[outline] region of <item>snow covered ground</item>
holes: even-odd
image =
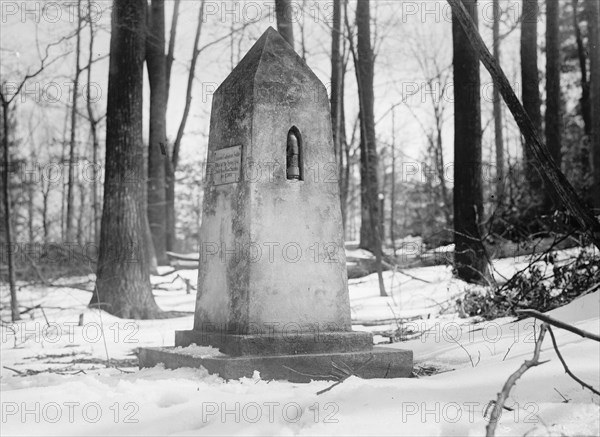
[[[251,378],[226,382],[201,370],[156,368],[137,370],[136,347],[174,345],[174,330],[191,329],[195,294],[187,294],[184,281],[174,275],[153,278],[158,304],[165,310],[188,312],[186,317],[147,321],[124,320],[86,307],[92,293],[72,287],[86,282],[90,288],[94,277],[70,278],[54,287],[23,287],[19,292],[22,305],[33,308],[21,323],[1,325],[1,435],[365,435],[484,435],[486,422],[485,410],[511,373],[532,356],[536,324],[531,318],[517,322],[509,318],[486,322],[459,318],[453,302],[468,286],[452,277],[449,267],[435,266],[385,273],[386,286],[393,296],[386,298],[379,297],[376,275],[349,281],[354,329],[374,331],[377,342],[388,342],[387,332],[426,332],[418,338],[388,346],[413,349],[418,378],[365,380],[353,377],[320,395],[316,393],[332,385],[326,380],[303,384],[261,380],[258,372]],[[529,370],[515,386],[506,405],[513,411],[505,411],[497,429],[497,435],[600,435],[600,399],[566,376],[547,336],[540,358],[550,362]],[[600,345],[562,330],[555,330],[561,351],[572,372],[595,387],[600,387]],[[554,317],[591,332],[600,332],[600,293],[595,291],[549,313]],[[495,261],[496,275],[507,277],[523,266],[522,260],[506,259]],[[196,271],[179,271],[179,275],[195,283]],[[437,369],[436,375],[424,376],[428,369]],[[399,317],[410,320],[400,326],[396,321]],[[212,353],[208,347],[198,352]],[[109,357],[113,367],[105,366]],[[6,302],[6,290],[1,297]]]

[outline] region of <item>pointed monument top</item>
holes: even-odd
[[[269,26],[248,52],[218,88],[217,93],[223,89],[229,89],[240,83],[255,84],[280,82],[290,85],[304,85],[311,82],[318,84],[325,89],[323,84],[305,62],[279,33],[273,27]]]

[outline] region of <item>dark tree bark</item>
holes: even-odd
[[[586,53],[580,28],[579,11],[579,0],[572,0],[573,10],[573,23],[577,46],[577,51],[581,74],[581,80],[582,96],[580,101],[581,103],[581,111],[584,122],[584,131],[587,136],[591,135],[591,129],[589,93],[590,93],[588,76],[587,71],[587,64]],[[586,164],[588,160],[586,155]],[[589,166],[585,165],[585,169]]]
[[[343,102],[344,84],[344,62],[340,48],[340,42],[342,29],[341,12],[341,0],[334,2],[332,36],[331,63],[331,114],[334,146],[338,169],[338,181],[340,189],[340,199],[343,225],[345,230],[347,210],[346,206],[347,200],[347,190],[345,182],[345,156],[344,150],[346,138],[345,127],[345,122]]]
[[[90,305],[99,305],[109,313],[125,318],[153,318],[160,312],[152,294],[149,276],[148,242],[145,233],[146,212],[144,198],[144,146],[142,138],[143,120],[143,70],[145,53],[146,15],[147,6],[145,0],[115,0],[113,4],[111,32],[109,78],[108,83],[104,197],[96,287]]]
[[[481,147],[480,76],[478,55],[469,43],[468,39],[456,17],[453,14],[452,25],[453,42],[454,92],[454,199],[455,267],[458,277],[468,282],[478,283],[484,281],[487,276],[487,259],[481,238],[479,225],[483,219],[483,205],[481,161],[482,152]],[[461,0],[477,26],[477,0]]]
[[[556,165],[560,168],[561,162],[561,99],[560,76],[560,51],[559,28],[559,6],[558,1],[547,1],[546,6],[547,10],[546,15],[546,96],[545,129],[546,143],[550,153]],[[544,191],[544,211],[549,213],[558,206],[558,199],[553,199],[551,190],[548,189]]]
[[[67,194],[66,236],[67,241],[71,243],[75,241],[74,210],[74,197],[75,159],[77,120],[77,102],[79,82],[79,77],[81,73],[80,62],[80,54],[82,22],[81,11],[81,0],[78,0],[77,7],[78,11],[77,24],[75,62],[75,74],[73,82],[73,91],[71,111],[71,127],[69,147],[69,164]]]
[[[371,45],[370,14],[370,0],[359,0],[357,4],[356,18],[357,30],[357,43],[355,65],[360,103],[361,135],[360,145],[361,155],[361,216],[360,247],[371,251],[375,253],[378,270],[379,283],[381,296],[387,296],[384,285],[381,271],[382,251],[382,226],[380,210],[378,175],[378,156],[376,146],[376,139],[374,113],[374,91],[373,87],[374,73],[374,59]]]
[[[147,207],[148,219],[158,265],[168,265],[168,260],[166,254],[166,238],[167,228],[165,172],[165,160],[167,144],[166,133],[166,109],[167,99],[166,84],[167,76],[166,72],[165,41],[165,25],[164,0],[152,0],[149,10],[147,39],[146,40],[146,60],[150,89],[150,106],[147,198]]]
[[[374,117],[374,93],[373,89],[374,69],[372,49],[370,43],[370,13],[368,0],[362,0],[357,3],[356,19],[357,27],[357,66],[360,103],[360,130],[361,134],[360,143],[361,207],[360,247],[375,252],[377,247],[378,224],[380,220],[380,215],[378,197],[379,186],[378,181],[378,156],[376,148],[376,139]]]
[[[592,191],[594,208],[596,209],[596,213],[600,213],[600,172],[600,10],[600,6],[597,0],[587,0],[589,35],[590,73],[590,108],[591,130],[591,153],[592,157],[594,189]]]
[[[169,41],[167,57],[166,62],[166,99],[168,104],[168,100],[170,88],[170,82],[172,66],[174,59],[175,44],[178,19],[181,0],[174,0],[173,13],[171,24]]]
[[[390,238],[394,256],[396,255],[395,220],[395,211],[396,189],[396,155],[395,116],[395,106],[392,106],[391,110],[392,114],[392,130],[391,134],[392,138],[391,151],[391,179],[390,202],[390,221],[389,225],[390,229]]]
[[[533,155],[548,185],[553,188],[574,219],[578,221],[583,232],[587,234],[594,245],[600,249],[600,223],[586,206],[573,187],[551,158],[547,148],[540,138],[539,134],[513,90],[505,74],[488,50],[472,19],[460,0],[447,0],[452,9],[453,16],[467,34],[467,39],[479,55],[482,62],[499,88],[504,101],[514,118],[522,134],[531,145]]]
[[[294,12],[291,0],[275,0],[275,8],[277,23],[277,30],[288,43],[294,48],[293,16],[293,12]]]
[[[542,122],[540,106],[541,102],[539,88],[537,31],[538,13],[538,0],[523,0],[523,8],[521,26],[521,44],[520,48],[521,60],[522,98],[524,108],[538,132],[542,133]],[[542,193],[541,178],[536,167],[530,146],[526,141],[524,151],[525,173],[529,186],[530,194],[534,202],[541,203]],[[534,204],[533,211],[535,214],[536,207]]]
[[[503,134],[502,111],[502,101],[498,87],[494,83],[493,90],[493,111],[495,135],[496,178],[496,199],[498,206],[502,205],[505,180],[504,171],[504,143]],[[493,55],[497,62],[500,63],[501,54],[500,47],[500,17],[501,13],[500,6],[500,0],[493,0]]]
[[[8,114],[10,101],[6,100],[3,94],[1,95],[2,107],[2,120],[3,128],[2,132],[3,160],[2,189],[3,193],[2,197],[4,213],[4,223],[7,252],[8,276],[10,295],[11,320],[14,322],[20,320],[20,316],[17,297],[14,260],[12,250],[13,239],[11,215],[11,204],[9,194],[9,172],[10,168],[9,147],[9,127]]]
[[[92,140],[93,179],[92,186],[93,216],[94,242],[97,243],[100,237],[100,208],[98,192],[98,171],[99,165],[98,158],[99,144],[97,132],[97,127],[98,121],[94,116],[91,99],[91,95],[92,71],[95,33],[94,28],[94,23],[90,16],[88,16],[88,23],[90,31],[87,73],[87,95],[86,104]],[[92,0],[87,0],[88,10],[91,15],[91,6]]]

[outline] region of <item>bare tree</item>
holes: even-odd
[[[29,80],[39,75],[44,69],[64,56],[59,56],[49,61],[50,49],[54,46],[58,45],[68,37],[63,37],[57,41],[46,46],[44,55],[41,60],[39,68],[34,73],[27,73],[23,79],[17,85],[12,96],[5,94],[6,86],[6,81],[0,82],[0,100],[2,111],[2,135],[3,157],[2,190],[2,197],[4,213],[4,223],[7,247],[12,248],[13,236],[11,206],[9,187],[10,156],[9,151],[9,139],[12,134],[9,122],[9,113],[11,109],[11,105],[15,99]],[[9,248],[7,252],[8,276],[10,295],[11,318],[13,322],[21,319],[18,307],[14,261],[12,252]]]
[[[166,133],[166,110],[167,100],[166,85],[167,77],[166,73],[165,40],[165,21],[164,0],[152,0],[149,10],[146,43],[146,62],[150,87],[150,105],[148,167],[147,198],[147,208],[148,220],[158,265],[168,265],[168,260],[166,254],[167,247],[166,242],[167,222],[166,205],[165,168],[165,160],[167,144]]]
[[[556,165],[560,168],[561,162],[561,117],[560,58],[559,21],[559,5],[557,1],[548,1],[546,4],[546,98],[545,129],[546,143],[550,153]],[[556,207],[551,190],[544,190],[544,211],[549,212]]]
[[[540,106],[540,101],[538,65],[537,25],[538,21],[538,0],[523,0],[523,7],[521,25],[521,68],[522,90],[522,99],[525,110],[536,128],[538,132],[542,132],[542,122]],[[529,189],[532,201],[535,201],[542,198],[541,193],[541,179],[533,157],[530,145],[525,142],[524,154],[525,162],[525,174],[529,184]],[[538,209],[534,206],[533,210]]]
[[[179,9],[181,0],[174,0],[173,11],[172,19],[171,24],[169,41],[167,57],[166,62],[166,99],[168,104],[168,100],[170,88],[170,82],[172,66],[174,60],[174,56],[176,36],[177,26],[179,14]]]
[[[454,79],[454,166],[454,215],[455,267],[458,277],[468,282],[483,282],[487,276],[487,259],[480,233],[480,224],[483,220],[482,165],[481,159],[482,155],[481,144],[482,131],[481,127],[479,59],[475,50],[470,46],[467,36],[453,14],[452,24]],[[461,0],[476,27],[478,22],[477,0]]]
[[[502,204],[504,188],[504,143],[503,134],[502,111],[502,103],[500,93],[498,88],[494,83],[493,90],[493,112],[494,122],[495,144],[496,170],[496,198],[498,205]],[[500,63],[501,54],[500,45],[501,41],[500,36],[500,19],[501,15],[500,0],[493,0],[493,55],[497,62]]]
[[[378,174],[378,157],[376,143],[374,112],[374,91],[373,87],[374,73],[374,59],[371,44],[370,15],[370,0],[362,0],[357,3],[356,17],[357,35],[357,46],[355,51],[351,42],[351,49],[353,55],[358,88],[360,111],[360,127],[361,137],[360,141],[361,159],[361,220],[360,247],[371,251],[375,253],[379,281],[380,295],[387,296],[382,275],[382,224],[379,197]],[[345,14],[347,27],[348,27],[347,10]],[[353,35],[349,35],[351,41]]]
[[[596,188],[600,187],[600,11],[600,7],[597,0],[587,0],[588,15],[589,35],[590,71],[590,109],[591,131],[591,144],[593,172],[593,181],[596,189],[592,191],[594,208],[600,209],[600,190]]]
[[[77,102],[79,82],[79,78],[82,70],[80,66],[81,42],[82,21],[81,10],[81,0],[78,0],[77,5],[78,12],[77,21],[76,46],[75,59],[75,74],[73,82],[73,90],[71,112],[71,127],[69,147],[69,160],[67,205],[66,224],[66,240],[73,243],[75,237],[74,232],[74,181],[76,140],[77,126]]]
[[[16,288],[15,268],[12,250],[13,238],[13,233],[11,217],[11,203],[9,195],[9,172],[10,168],[9,145],[9,137],[10,133],[9,126],[9,107],[11,100],[4,96],[1,90],[0,95],[2,103],[3,131],[2,133],[3,153],[3,179],[2,183],[3,193],[4,224],[6,237],[8,273],[8,279],[10,291],[10,298],[11,318],[12,322],[20,320]]]
[[[112,314],[126,318],[153,318],[160,312],[152,293],[149,277],[148,241],[146,235],[147,218],[144,199],[144,145],[142,140],[143,98],[143,71],[145,52],[146,0],[115,0],[113,6],[110,52],[106,133],[106,153],[104,197],[96,287],[90,305],[99,305]]]
[[[91,6],[92,0],[87,0],[88,10],[88,23],[90,31],[88,54],[87,79],[87,93],[86,104],[92,140],[93,182],[92,183],[93,221],[94,241],[98,242],[100,235],[100,212],[98,179],[99,157],[99,143],[97,131],[99,120],[96,119],[93,111],[91,97],[92,71],[95,35],[94,26],[94,21],[91,16],[92,7]]]
[[[334,1],[332,36],[331,61],[331,114],[334,146],[338,167],[338,180],[340,188],[340,200],[342,212],[342,218],[344,230],[346,226],[347,207],[346,206],[348,194],[348,184],[345,169],[348,165],[346,153],[346,138],[344,104],[344,87],[345,67],[344,54],[341,50],[342,22],[341,18],[342,12],[342,2],[347,0]]]
[[[580,100],[582,116],[584,121],[584,133],[589,136],[591,133],[590,106],[590,94],[589,83],[587,71],[587,58],[580,26],[579,11],[579,0],[572,0],[573,14],[573,24],[576,40],[578,57],[581,74],[581,81],[582,95]]]
[[[192,94],[197,62],[201,51],[198,47],[204,20],[204,12],[205,0],[202,0],[199,7],[198,20],[195,34],[186,92],[186,100],[181,121],[178,130],[173,146],[172,154],[166,161],[166,167],[165,171],[166,177],[166,195],[167,207],[166,211],[167,217],[167,250],[174,251],[175,235],[175,174],[179,161],[179,154],[184,133],[192,102]],[[170,37],[174,38],[173,31]]]
[[[292,0],[275,0],[275,8],[277,23],[277,30],[288,43],[294,48],[294,37],[292,15],[293,9]]]

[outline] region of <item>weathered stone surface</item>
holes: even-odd
[[[318,325],[320,331],[351,331],[351,325],[336,166],[332,138],[328,96],[325,87],[303,61],[273,28],[269,28],[214,93],[212,106],[206,184],[200,235],[200,256],[198,290],[194,329],[201,330],[204,323],[223,325],[239,334],[250,333],[252,325],[268,326],[282,329],[287,324]],[[286,179],[286,149],[288,134],[291,129],[298,133],[300,141],[301,182]],[[241,147],[241,170],[236,166],[235,159],[227,160],[222,155],[231,155]],[[229,172],[241,171],[237,178]]]
[[[206,368],[211,374],[216,374],[225,379],[238,379],[242,377],[252,377],[254,371],[259,370],[262,379],[267,380],[275,379],[301,383],[305,383],[314,380],[334,380],[335,371],[332,362],[341,368],[349,367],[358,376],[362,378],[387,378],[410,377],[412,372],[412,364],[413,360],[412,351],[380,347],[374,347],[371,351],[363,352],[331,353],[295,355],[263,356],[223,357],[200,358],[184,349],[164,348],[143,348],[140,353],[140,367],[152,367],[160,363],[164,364],[166,368],[173,369],[181,367]]]
[[[211,346],[219,349],[222,353],[232,356],[298,354],[336,352],[347,352],[370,351],[373,346],[372,334],[365,332],[322,332],[311,334],[299,334],[291,332],[284,334],[237,335],[193,330],[188,331],[176,331],[175,346],[185,347],[195,344],[199,346]]]

